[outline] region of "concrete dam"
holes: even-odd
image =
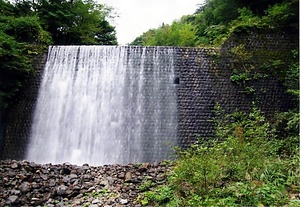
[[[215,104],[219,103],[228,113],[237,109],[249,111],[254,100],[258,103],[260,108],[266,113],[276,110],[281,111],[289,109],[292,105],[276,77],[270,77],[256,81],[254,85],[255,94],[241,93],[241,87],[230,81],[232,59],[222,53],[222,49],[162,47],[114,46],[50,46],[45,64],[40,59],[40,74],[32,79],[32,84],[26,88],[23,99],[4,118],[3,136],[1,143],[1,159],[24,159],[38,163],[60,163],[67,162],[80,165],[87,163],[94,165],[154,162],[172,158],[172,150],[173,146],[187,147],[199,137],[210,138],[214,136],[214,126],[211,121]],[[223,48],[234,47],[231,41]]]

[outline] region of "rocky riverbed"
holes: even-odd
[[[164,162],[150,164],[148,163],[138,164],[118,165],[90,166],[87,164],[80,166],[73,165],[66,163],[58,165],[48,164],[37,164],[26,161],[2,160],[0,163],[0,207],[13,206],[27,206],[58,207],[62,206],[107,207],[122,207],[124,206],[137,207],[141,206],[137,200],[138,195],[141,191],[141,186],[150,181],[154,186],[166,183],[166,174],[169,170],[168,165]]]

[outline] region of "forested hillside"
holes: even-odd
[[[299,0],[264,0],[252,1],[230,0],[206,0],[205,4],[199,6],[194,14],[190,15],[184,16],[179,20],[174,21],[171,25],[162,24],[159,28],[151,29],[135,39],[131,44],[134,45],[155,46],[204,46],[213,45],[217,46],[223,43],[234,31],[260,29],[284,30],[291,33],[298,33],[299,5]]]
[[[17,0],[12,3],[5,0],[0,0],[0,108],[8,107],[13,100],[17,97],[18,92],[26,82],[29,76],[33,76],[35,72],[32,66],[32,59],[41,52],[44,52],[49,44],[58,44],[65,45],[80,44],[113,45],[117,44],[115,32],[115,28],[109,24],[108,20],[111,18],[111,9],[99,4],[92,0]]]

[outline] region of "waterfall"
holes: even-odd
[[[44,71],[34,115],[31,131],[30,140],[27,147],[26,159],[39,163],[62,163],[67,162],[80,165],[86,163],[93,165],[118,164],[159,161],[169,158],[172,147],[177,144],[177,108],[176,85],[174,85],[174,52],[172,48],[152,47],[104,46],[50,46],[48,53],[48,57]]]

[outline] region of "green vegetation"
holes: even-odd
[[[299,9],[299,0],[276,0],[268,1],[264,0],[252,1],[228,0],[206,0],[205,4],[200,6],[193,15],[184,16],[179,20],[175,21],[170,25],[163,25],[156,29],[151,29],[135,39],[131,44],[148,46],[153,45],[162,46],[166,46],[170,45],[175,46],[207,46],[211,45],[218,46],[222,44],[232,33],[244,31],[246,32],[255,29],[285,30],[285,31],[297,33],[298,29]]]
[[[288,205],[289,206],[297,206],[300,204],[298,196],[300,191],[300,171],[299,166],[300,162],[298,137],[299,137],[299,113],[279,114],[276,119],[276,123],[267,121],[261,112],[254,106],[250,113],[246,113],[237,111],[229,116],[225,114],[217,104],[215,112],[216,138],[209,141],[200,139],[187,150],[178,152],[179,158],[174,162],[174,166],[168,177],[168,185],[160,186],[150,192],[145,192],[139,197],[140,203],[144,205],[169,206],[280,206]],[[288,116],[294,117],[290,120]],[[289,133],[281,134],[288,131]]]
[[[152,205],[154,200],[157,204],[164,204],[168,202],[169,202],[172,197],[172,195],[173,191],[167,186],[160,186],[154,189],[155,190],[145,192],[145,193],[138,197],[136,201],[139,203],[141,203],[142,206],[149,206],[151,203]],[[173,206],[175,205],[170,205]]]
[[[141,192],[148,191],[151,187],[155,186],[154,185],[151,180],[150,180],[146,178],[146,180],[145,178],[141,184],[140,183],[139,189]]]
[[[28,79],[36,74],[33,67],[33,59],[39,54],[43,52],[51,44],[104,44],[108,45],[117,44],[115,33],[115,28],[108,23],[108,19],[111,18],[111,9],[96,3],[92,0],[39,0],[35,1],[29,0],[17,0],[13,4],[8,1],[0,0],[0,109],[9,107],[17,98],[19,93],[23,86],[27,84]]]
[[[73,1],[61,0],[54,0],[50,1],[46,0],[39,0],[37,4],[32,4],[32,7],[36,12],[47,31],[49,31],[55,44],[64,44],[68,45],[73,44],[97,44],[108,45],[117,44],[114,27],[110,26],[107,20],[111,9],[96,3],[92,0],[77,0]]]
[[[298,107],[285,112],[275,113],[267,119],[254,103],[252,111],[248,112],[237,111],[231,114],[225,114],[218,104],[215,109],[215,138],[211,140],[200,139],[186,150],[177,150],[178,157],[172,164],[171,170],[168,176],[168,184],[155,187],[146,182],[142,184],[142,190],[136,201],[144,206],[167,206],[171,207],[180,206],[274,206],[300,206],[299,196],[300,190],[300,171],[299,124],[300,120]],[[220,46],[229,36],[244,34],[253,31],[263,31],[271,33],[280,31],[289,34],[298,33],[299,7],[299,0],[278,0],[268,1],[264,0],[252,1],[226,0],[207,0],[205,4],[200,6],[193,15],[185,16],[169,25],[163,25],[156,29],[152,29],[137,38],[132,44],[137,45],[209,46]],[[230,81],[240,86],[240,91],[255,96],[257,91],[254,87],[256,80],[272,77],[276,77],[280,79],[287,92],[294,96],[294,100],[299,100],[299,55],[298,48],[287,50],[263,48],[256,50],[249,50],[244,42],[238,42],[226,55],[232,60],[229,66],[231,73]],[[180,32],[183,27],[188,28],[185,33]],[[223,54],[219,53],[215,60],[219,60]],[[192,43],[187,41],[193,39]]]
[[[145,33],[141,36],[135,39],[132,45],[161,46],[159,45],[167,46],[196,46],[196,38],[195,29],[193,25],[189,23],[185,23],[177,21],[174,21],[172,25],[164,25],[164,24],[159,28],[155,30],[150,30]]]

